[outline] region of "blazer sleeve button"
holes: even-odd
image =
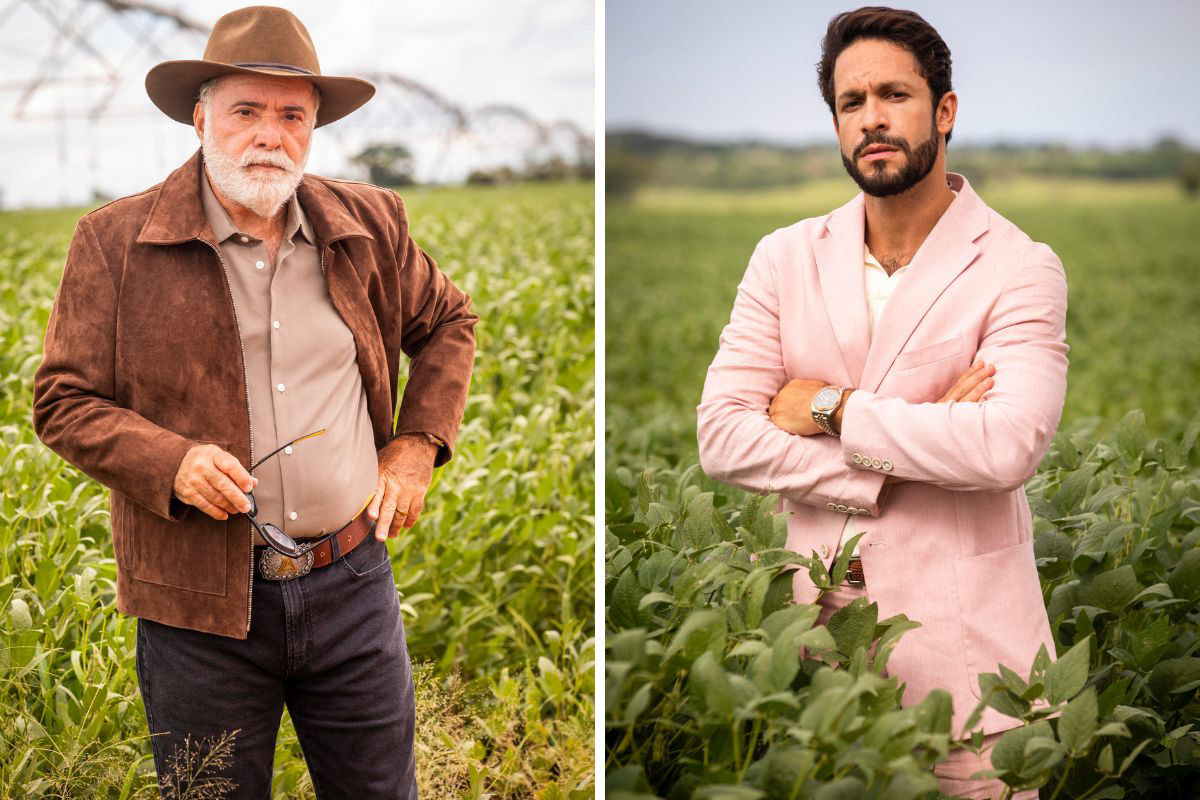
[[[892,463],[888,460],[884,460],[882,463],[882,469],[890,471],[892,468]]]
[[[859,454],[855,453],[852,457],[854,463],[859,464],[863,463],[863,457]]]

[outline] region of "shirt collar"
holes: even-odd
[[[293,194],[288,203],[288,211],[285,226],[285,238],[289,241],[293,239],[298,231],[309,244],[315,244],[315,237],[307,217],[304,213],[297,195]]]
[[[236,235],[238,231],[228,213],[220,203],[211,186],[206,173],[202,168],[200,177],[201,191],[201,196],[204,213],[218,243],[221,243],[232,236]]]
[[[210,184],[206,172],[201,170],[201,189],[202,203],[205,215],[218,243],[222,243],[232,236],[241,234],[226,210],[221,204]],[[284,238],[288,241],[292,240],[298,231],[311,244],[315,244],[315,238],[309,220],[304,213],[296,196],[294,194],[287,204],[287,214],[285,222]]]

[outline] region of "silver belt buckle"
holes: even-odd
[[[280,553],[272,548],[268,547],[262,552],[259,562],[260,574],[265,578],[271,580],[291,580],[308,574],[311,570],[314,559],[313,551],[309,551],[299,558],[291,558]]]

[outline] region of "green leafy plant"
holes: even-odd
[[[901,615],[878,621],[878,606],[860,598],[834,614],[826,626],[815,625],[820,607],[791,603],[793,571],[804,567],[821,585],[832,586],[822,561],[787,552],[784,516],[769,512],[774,499],[749,495],[731,518],[714,507],[714,493],[699,491],[695,466],[680,477],[673,498],[648,474],[634,484],[627,470],[618,469],[608,483],[624,513],[610,513],[606,539],[607,636],[606,641],[606,769],[610,796],[719,797],[768,797],[857,796],[865,790],[910,799],[937,788],[929,767],[949,750],[951,709],[949,693],[936,691],[917,707],[900,708],[898,680],[881,675],[897,640],[916,624]],[[847,561],[840,557],[834,569],[839,582]]]

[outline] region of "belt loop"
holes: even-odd
[[[338,541],[338,536],[335,536],[330,539],[331,555],[331,560],[334,561],[338,560],[341,556],[340,547]]]

